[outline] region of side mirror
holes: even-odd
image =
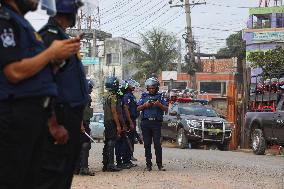
[[[177,116],[177,112],[175,111],[171,112],[168,114],[172,116]]]
[[[219,114],[219,117],[225,119],[226,119],[226,116]]]

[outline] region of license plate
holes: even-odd
[[[209,133],[207,134],[212,135],[216,135],[222,131],[219,129],[208,129],[208,130]]]

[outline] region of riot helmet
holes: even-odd
[[[56,14],[55,0],[15,0],[15,2],[18,7],[20,11],[23,15],[30,11],[34,11],[38,9],[37,8],[40,1],[41,4],[41,8],[42,10],[46,10],[48,15],[53,16]]]
[[[116,91],[114,92],[118,91],[119,87],[119,81],[117,77],[113,76],[110,76],[106,78],[105,82],[105,86],[106,90],[111,91]]]
[[[128,79],[127,81],[127,85],[125,89],[132,91],[136,88],[140,86],[140,85],[136,80],[132,79]]]
[[[71,23],[70,27],[74,27],[76,23],[76,16],[79,8],[83,6],[84,4],[82,0],[56,0],[56,7],[57,13],[63,14],[67,14],[68,15],[68,19],[70,19]]]
[[[145,86],[146,88],[149,92],[153,91],[151,89],[154,88],[155,89],[155,93],[159,91],[159,88],[160,84],[158,79],[154,77],[150,77],[152,78],[148,78],[145,82]],[[152,85],[152,88],[151,87]]]
[[[127,87],[128,89],[128,85],[127,81],[122,81],[120,85],[119,83],[119,88],[117,92],[118,95],[122,97],[126,92]]]

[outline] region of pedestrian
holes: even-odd
[[[89,168],[88,160],[89,156],[89,152],[91,148],[91,141],[89,137],[84,133],[86,133],[90,136],[91,129],[89,128],[90,120],[93,116],[93,109],[91,106],[91,104],[92,100],[90,95],[92,91],[93,87],[93,84],[91,80],[88,80],[89,94],[89,102],[87,106],[85,107],[83,115],[83,123],[81,126],[81,138],[80,136],[81,142],[81,150],[79,158],[77,161],[75,171],[74,169],[74,174],[86,175],[93,176],[95,175],[95,173],[90,171]]]
[[[47,128],[47,120],[51,114],[49,110],[50,98],[57,95],[57,90],[54,82],[50,63],[66,58],[78,51],[80,46],[78,39],[59,41],[52,43],[49,48],[45,49],[43,42],[32,26],[24,17],[26,13],[37,10],[38,5],[38,1],[32,0],[0,0],[0,70],[0,151],[0,189],[34,188],[35,178],[39,170],[39,163],[41,159],[41,152],[43,141]],[[46,11],[48,8],[48,13],[53,13],[57,11],[47,4],[52,5],[52,0],[41,2]]]
[[[81,148],[80,141],[81,127],[83,119],[83,111],[89,100],[88,87],[84,70],[84,68],[78,52],[67,59],[61,60],[61,62],[64,62],[63,66],[57,67],[55,79],[58,90],[58,95],[54,102],[55,115],[57,124],[53,126],[49,125],[50,134],[46,139],[44,150],[44,157],[37,185],[37,189],[45,189],[49,188],[56,189],[69,189],[71,187],[75,166],[80,153]],[[47,24],[39,31],[47,47],[55,40],[62,40],[70,38],[66,31],[67,28],[74,27],[76,20],[76,16],[78,9],[84,4],[79,0],[57,0],[56,3],[57,13],[54,17],[50,17]],[[54,135],[57,135],[53,128],[58,128],[65,129],[68,134],[68,141],[65,140],[64,142],[56,141]]]
[[[120,105],[118,101],[117,92],[119,88],[119,83],[118,79],[114,76],[111,76],[106,78],[105,85],[107,92],[104,97],[104,102],[103,106],[104,112],[104,124],[105,130],[104,132],[105,136],[103,152],[103,171],[114,172],[119,171],[122,169],[117,167],[114,163],[114,151],[116,143],[116,140],[120,138],[121,136],[121,126],[118,113],[118,109]]]
[[[125,87],[126,94],[123,97],[123,101],[124,117],[126,121],[127,126],[129,130],[129,137],[131,142],[132,148],[133,151],[130,152],[132,161],[137,161],[137,160],[133,155],[134,151],[134,147],[136,130],[136,120],[138,116],[137,105],[136,97],[134,96],[133,92],[137,86],[138,87],[139,87],[139,83],[136,81],[132,79],[128,79],[126,83],[127,83]],[[127,163],[133,166],[135,166],[136,165],[131,162],[131,161]]]
[[[151,171],[152,169],[152,165],[151,158],[152,160],[151,145],[153,139],[156,157],[156,161],[159,171],[165,171],[162,164],[162,149],[160,140],[161,134],[161,129],[163,118],[163,113],[169,109],[167,103],[162,96],[162,94],[158,92],[159,90],[159,81],[155,78],[151,77],[145,81],[145,86],[148,92],[142,94],[140,99],[137,104],[138,104],[137,110],[142,111],[141,116],[141,126],[144,143],[146,162],[146,170]]]

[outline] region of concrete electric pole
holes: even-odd
[[[206,4],[206,2],[200,3],[190,3],[189,0],[180,0],[180,1],[185,3],[182,5],[174,5],[170,6],[171,8],[174,7],[184,7],[185,11],[186,19],[186,34],[184,35],[185,41],[187,45],[187,53],[185,57],[187,64],[187,71],[190,73],[191,77],[191,87],[195,89],[197,88],[196,83],[195,73],[196,71],[196,65],[194,53],[194,43],[192,31],[191,18],[191,6]],[[172,0],[170,0],[168,4],[172,4]]]

